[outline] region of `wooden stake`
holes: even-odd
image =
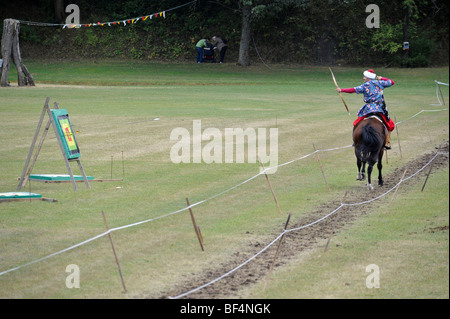
[[[203,238],[200,227],[198,226],[197,226],[199,237],[200,235],[200,239],[203,246],[204,243]]]
[[[202,250],[203,251],[204,251],[203,240],[203,238],[201,234],[200,229],[197,225],[191,208],[190,207],[190,203],[188,198],[186,198],[187,206],[188,204],[190,214],[194,229],[195,232],[199,241],[200,246]]]
[[[328,190],[329,191],[330,191],[330,187],[329,186],[325,175],[324,172],[321,162],[319,157],[314,143],[312,143],[313,147],[315,152],[316,158],[319,163],[322,174],[327,186]]]
[[[280,238],[279,243],[277,247],[277,249],[268,274],[266,278],[263,290],[265,291],[267,284],[269,280],[275,264],[277,258],[279,253],[282,242],[285,236],[285,232],[286,230],[291,217],[291,213],[289,213],[284,229],[284,232]]]
[[[398,143],[400,154],[401,160],[402,158],[402,152],[400,142],[399,134],[398,129],[398,125],[395,125],[396,132],[398,141]],[[397,123],[396,118],[397,117],[394,117],[395,123]]]
[[[282,212],[277,199],[273,189],[272,187],[268,176],[266,172],[265,175],[265,176],[269,186],[275,202],[277,207],[280,214],[282,214]],[[264,170],[265,168],[261,160],[258,157],[259,162],[263,169]]]
[[[386,209],[385,213],[387,213],[391,204],[393,201],[395,197],[396,193],[398,190],[400,186],[400,183],[395,190],[390,202],[389,203]],[[407,169],[405,169],[405,170],[400,181],[402,181],[406,173]]]
[[[437,86],[438,85],[439,92],[442,99],[442,104],[445,105],[445,102],[443,94],[441,90],[440,84],[438,82]]]
[[[122,165],[123,177],[124,179],[124,151],[121,151],[122,157]]]
[[[111,161],[110,174],[112,180],[113,174],[113,156],[111,156]]]
[[[430,144],[432,144],[432,141],[429,129],[429,126],[425,115],[423,116],[426,127],[427,134],[429,138]]]
[[[427,174],[426,178],[422,187],[421,191],[422,193],[424,189],[426,185],[426,184],[431,172],[432,168],[432,162],[430,165],[430,168]]]
[[[108,233],[108,234],[112,249],[115,259],[118,269],[122,284],[124,291],[125,294],[127,292],[124,280],[122,275],[121,268],[119,262],[114,246],[112,238],[111,233]],[[109,231],[109,227],[106,219],[104,211],[102,209],[102,214],[105,224],[107,231]]]

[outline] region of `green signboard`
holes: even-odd
[[[66,155],[67,159],[72,159],[79,158],[81,154],[73,132],[71,124],[68,113],[65,109],[52,109],[51,112],[59,135]]]
[[[39,181],[57,182],[58,181],[71,181],[71,176],[66,174],[30,174],[29,178],[30,180]],[[73,175],[74,180],[76,181],[80,181],[84,180],[84,177],[80,175]],[[85,177],[89,180],[94,180],[94,176],[87,176]]]
[[[0,193],[0,200],[3,199],[10,199],[35,198],[42,198],[42,195],[34,193],[24,192],[8,192],[4,193]]]

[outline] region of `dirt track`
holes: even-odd
[[[378,205],[377,201],[372,203],[358,206],[344,206],[336,213],[322,221],[306,228],[286,234],[275,267],[280,267],[294,257],[298,256],[307,250],[316,247],[319,242],[324,242],[333,231],[338,232],[344,227],[349,225],[359,217],[368,213],[373,209],[374,205]],[[214,299],[239,298],[239,292],[243,286],[251,285],[260,280],[264,280],[268,273],[278,245],[278,241],[256,258],[238,270],[218,281],[185,297],[191,299]],[[233,269],[264,248],[270,242],[264,243],[252,243],[247,250],[248,254],[244,256],[237,253],[230,257],[229,262],[213,267],[187,282],[181,283],[165,294],[160,298],[174,297],[192,290],[221,276]],[[347,193],[343,203],[357,203],[371,199],[384,193],[398,183],[407,169],[407,176],[417,171],[430,161],[437,151],[449,153],[449,146],[448,142],[438,147],[434,151],[412,161],[403,166],[384,178],[384,187],[376,187],[372,192],[363,192],[356,190]],[[341,202],[337,201],[322,205],[305,217],[297,220],[291,220],[288,229],[299,227],[311,223],[328,214],[340,206]],[[432,170],[434,171],[448,165],[448,154],[440,154],[432,161]],[[422,183],[429,170],[427,167],[415,177],[405,183]],[[277,229],[273,234],[274,239],[281,233],[283,229]]]

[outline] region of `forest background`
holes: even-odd
[[[63,28],[59,26],[38,26],[21,23],[20,43],[23,59],[80,60],[111,59],[174,62],[195,61],[195,45],[199,39],[216,35],[228,39],[228,48],[226,62],[247,65],[264,61],[268,63],[296,63],[312,65],[325,65],[415,67],[424,67],[448,65],[449,47],[449,32],[448,25],[449,3],[437,0],[373,0],[369,1],[359,0],[229,0],[217,1],[197,0],[184,7],[168,12],[164,18],[141,20],[134,24],[72,28]],[[84,24],[120,20],[152,14],[186,4],[190,0],[114,0],[15,0],[0,5],[0,18],[63,24],[70,13],[64,11],[69,4],[76,4],[80,10],[80,23]],[[372,13],[366,9],[371,3],[379,7],[379,27],[368,27],[367,22]],[[409,42],[409,50],[404,49],[404,42]]]

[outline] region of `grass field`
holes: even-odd
[[[48,184],[33,182],[25,188],[59,202],[24,202],[0,204],[0,272],[28,263],[89,239],[106,231],[101,212],[105,212],[110,228],[144,221],[148,222],[112,233],[128,292],[123,294],[109,240],[105,236],[71,250],[0,276],[0,298],[157,298],[171,290],[180,282],[194,278],[209,268],[227,261],[237,252],[244,253],[251,242],[270,242],[284,223],[287,216],[279,214],[264,175],[192,208],[205,240],[205,252],[201,251],[187,211],[156,219],[186,207],[186,196],[193,203],[209,198],[259,173],[259,165],[255,163],[232,164],[172,163],[169,152],[175,142],[170,140],[171,131],[179,126],[192,132],[193,120],[202,120],[202,129],[211,128],[278,128],[278,160],[280,164],[313,152],[313,142],[318,150],[351,145],[352,122],[362,102],[361,95],[343,95],[353,116],[348,116],[334,86],[328,68],[276,64],[270,70],[261,66],[254,66],[244,69],[232,64],[210,65],[104,61],[98,62],[56,62],[24,61],[36,79],[36,88],[0,88],[0,192],[15,192],[46,96],[68,110],[82,155],[81,159],[87,174],[99,179],[124,178],[119,182],[92,183],[90,191],[80,183],[76,192],[70,184]],[[448,166],[432,175],[427,193],[421,193],[414,184],[401,189],[392,208],[397,214],[385,216],[381,207],[338,235],[335,241],[341,245],[324,256],[318,249],[275,271],[269,289],[262,293],[259,284],[235,295],[257,298],[448,298],[448,230],[436,232],[424,231],[437,226],[448,226]],[[322,203],[340,198],[346,190],[368,191],[363,184],[355,181],[356,169],[353,149],[347,148],[319,154],[330,188],[328,192],[316,159],[312,156],[282,167],[269,178],[284,214],[291,211],[293,220],[299,219]],[[406,120],[423,109],[442,109],[447,106],[433,106],[437,101],[435,80],[449,83],[447,67],[423,69],[378,69],[379,74],[397,82],[384,92],[391,114],[398,121]],[[398,125],[402,154],[401,158],[396,133],[392,135],[392,150],[383,171],[388,174],[416,157],[435,150],[435,146],[449,141],[448,111],[425,112]],[[67,173],[54,134],[50,131],[32,173]],[[363,69],[342,67],[333,69],[338,82],[342,88],[360,85]],[[381,288],[369,290],[365,286],[365,265],[376,263],[381,267]],[[80,267],[80,289],[66,288],[66,265],[75,264]],[[442,86],[445,102],[449,100],[448,87]],[[14,82],[15,76],[12,70],[10,80]]]

